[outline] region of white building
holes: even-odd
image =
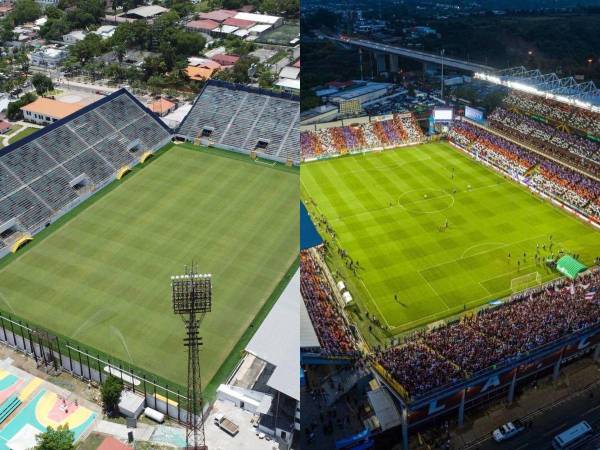
[[[60,66],[67,56],[67,52],[65,50],[53,48],[44,48],[39,50],[32,52],[30,56],[32,65],[37,66],[53,68]]]
[[[112,37],[115,32],[117,27],[114,25],[102,25],[96,30],[91,33],[93,33],[98,35],[103,38],[101,39],[106,39],[110,37]]]
[[[59,2],[59,0],[36,0],[36,4],[37,3],[43,6],[41,7],[53,6],[57,6]]]
[[[74,44],[85,39],[87,33],[81,30],[74,30],[67,34],[63,35],[63,41],[68,44]]]
[[[245,20],[251,22],[255,22],[259,24],[268,24],[274,28],[278,27],[283,24],[283,18],[281,17],[261,14],[242,12],[238,12],[233,18],[238,19]]]

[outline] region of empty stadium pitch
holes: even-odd
[[[183,346],[184,328],[172,311],[170,284],[171,275],[183,273],[184,265],[194,261],[200,271],[213,274],[213,310],[200,326],[204,344],[201,354],[202,373],[205,384],[212,379],[230,355],[239,360],[238,341],[257,326],[296,262],[298,251],[298,170],[283,165],[252,160],[248,157],[220,150],[196,147],[189,144],[170,144],[123,179],[116,181],[36,236],[34,240],[19,252],[0,261],[0,309],[67,338],[72,339],[175,383],[186,384],[186,353]]]
[[[372,334],[396,334],[473,308],[543,281],[558,277],[558,272],[546,267],[545,260],[562,252],[579,255],[581,261],[590,265],[600,253],[600,234],[594,228],[535,196],[523,187],[476,162],[444,142],[439,142],[381,152],[323,160],[303,165],[301,173],[301,195],[330,248],[328,264],[347,284],[359,307],[350,309],[364,331],[371,322],[366,320],[365,311],[379,319],[383,333],[374,325]]]

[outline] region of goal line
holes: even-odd
[[[511,279],[511,283],[510,288],[513,293],[519,292],[532,287],[540,285],[542,282],[542,275],[538,272],[534,272],[527,274]]]

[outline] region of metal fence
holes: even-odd
[[[45,367],[51,372],[59,373],[66,372],[77,378],[96,384],[102,384],[108,377],[112,376],[121,379],[125,388],[145,398],[145,405],[163,413],[167,416],[182,423],[187,420],[187,398],[181,387],[169,384],[146,372],[95,351],[77,342],[56,336],[44,330],[33,327],[21,320],[0,312],[0,342],[34,359],[39,367]]]

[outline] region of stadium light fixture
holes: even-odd
[[[560,93],[554,93],[550,91],[545,91],[520,81],[514,81],[493,75],[479,72],[474,74],[474,78],[495,84],[507,87],[511,89],[553,100],[574,106],[594,112],[600,113],[600,106],[597,106],[591,103],[572,96],[568,96]],[[578,90],[582,85],[575,85],[572,90]]]

